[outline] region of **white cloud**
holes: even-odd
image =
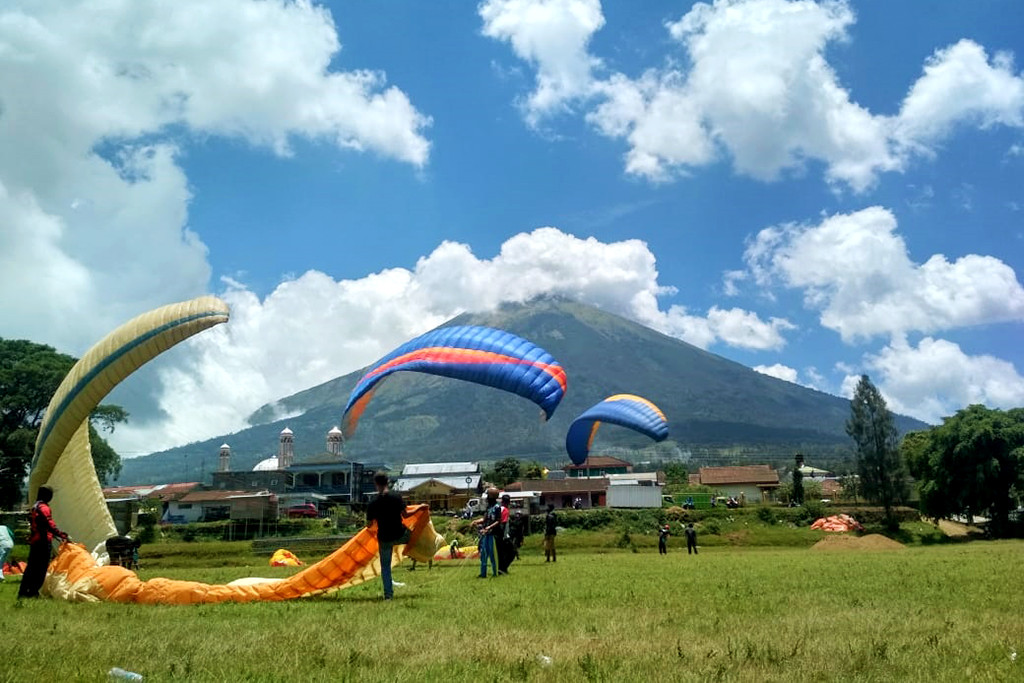
[[[770,366],[762,365],[753,366],[754,370],[760,373],[793,383],[797,383],[798,374],[797,370],[782,364],[777,363]]]
[[[990,66],[984,47],[965,39],[947,48],[938,50],[925,64],[923,76],[913,85],[903,102],[897,121],[895,136],[903,144],[930,151],[933,145],[949,135],[956,124],[968,123],[982,127],[1001,125],[1016,127],[1024,126],[1024,79],[1014,74],[1012,56],[1007,53],[997,53]]]
[[[896,233],[896,220],[890,211],[876,206],[850,214],[839,214],[826,218],[818,226],[790,225],[763,229],[748,245],[744,258],[757,281],[766,287],[777,280],[787,287],[802,289],[807,307],[821,311],[821,324],[838,332],[846,342],[877,335],[916,331],[927,332],[979,324],[1024,319],[1024,290],[1011,267],[994,257],[969,254],[951,262],[938,253],[920,265],[911,261],[903,238]]]
[[[938,423],[943,418],[970,404],[983,404],[993,408],[1007,409],[1024,405],[1024,378],[1011,363],[988,355],[969,356],[957,344],[941,339],[925,337],[915,347],[902,338],[897,338],[878,353],[865,356],[865,362],[892,411],[913,416],[930,423]]]
[[[517,56],[537,68],[536,88],[524,104],[524,114],[532,126],[543,117],[563,110],[575,99],[587,96],[592,84],[592,70],[600,65],[600,61],[587,52],[587,46],[592,35],[605,24],[599,0],[489,0],[479,5],[478,12],[484,23],[483,34],[489,37],[509,42]]]
[[[545,0],[493,1],[485,4],[485,35],[509,41],[517,55],[537,68],[538,88],[531,96],[525,113],[531,125],[573,99],[590,104],[585,118],[604,136],[625,139],[629,146],[625,156],[625,171],[661,183],[718,160],[727,151],[736,172],[766,181],[804,172],[807,161],[822,161],[827,182],[861,192],[873,187],[880,173],[904,170],[915,155],[928,155],[961,124],[979,127],[1024,125],[1024,80],[1013,72],[1011,55],[999,52],[990,63],[982,47],[967,39],[938,51],[926,62],[923,75],[911,86],[897,117],[874,114],[855,102],[825,58],[831,44],[848,41],[855,14],[844,0],[817,3],[809,0],[716,0],[712,4],[696,3],[683,17],[665,26],[685,55],[680,61],[672,55],[634,79],[621,73],[599,75],[600,59],[587,51],[589,38],[604,24],[597,2],[549,2]],[[563,44],[553,37],[563,30],[569,37]]]
[[[624,316],[703,347],[717,343],[752,349],[777,349],[785,343],[781,333],[793,326],[783,319],[760,320],[756,314],[740,309],[710,309],[706,317],[691,315],[677,305],[664,312],[658,308],[657,298],[675,291],[658,283],[655,257],[639,239],[605,244],[592,238],[580,239],[553,228],[542,228],[508,238],[494,259],[478,259],[465,244],[445,242],[417,262],[413,270],[395,268],[368,275],[362,279],[337,281],[315,270],[283,283],[262,301],[237,282],[228,281],[224,296],[232,308],[231,321],[200,336],[181,353],[188,358],[161,372],[163,386],[159,405],[168,417],[159,423],[124,425],[113,436],[114,443],[125,452],[141,452],[242,428],[246,417],[262,405],[367,365],[399,344],[464,311],[487,311],[504,302],[522,302],[546,293],[567,296]]]
[[[0,270],[0,335],[29,337],[77,353],[103,333],[133,315],[171,300],[187,298],[208,291],[210,274],[205,244],[187,228],[188,182],[176,158],[182,134],[231,136],[285,155],[295,135],[387,156],[420,167],[428,160],[429,143],[421,133],[430,121],[414,109],[404,93],[386,84],[379,72],[328,70],[340,45],[329,12],[305,2],[227,0],[213,4],[199,0],[142,4],[125,1],[100,3],[35,0],[7,2],[0,9],[0,91],[4,93],[0,122]]]

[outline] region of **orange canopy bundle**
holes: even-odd
[[[811,529],[820,529],[826,531],[836,532],[863,531],[862,525],[849,515],[842,514],[820,518],[811,525]]]
[[[356,585],[380,575],[381,560],[374,526],[363,529],[330,556],[286,579],[243,579],[227,584],[215,585],[189,581],[156,578],[141,582],[136,573],[119,566],[97,566],[91,554],[82,544],[65,543],[51,565],[42,592],[57,598],[82,602],[105,601],[151,604],[197,604],[225,602],[277,601],[325,593]],[[411,531],[409,543],[395,547],[391,558],[383,559],[397,565],[406,555],[426,563],[445,540],[434,530],[427,505],[408,507],[409,517],[402,520]]]

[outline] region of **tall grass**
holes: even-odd
[[[381,603],[379,581],[318,598],[278,603],[176,607],[63,603],[44,599],[15,606],[16,583],[0,584],[5,636],[0,641],[0,680],[101,680],[113,665],[142,673],[148,681],[430,681],[626,681],[711,680],[768,681],[1024,680],[1024,597],[1019,578],[1024,542],[1006,541],[910,548],[891,552],[824,552],[795,549],[706,547],[694,558],[673,546],[664,558],[652,550],[583,552],[563,543],[557,564],[549,564],[529,545],[509,576],[477,580],[475,561],[396,570],[396,600]],[[160,576],[222,582],[248,575],[280,576],[295,570],[268,568],[264,560],[229,546],[200,568],[209,544],[189,544],[190,560],[142,568],[142,579]],[[243,566],[220,564],[231,555]]]

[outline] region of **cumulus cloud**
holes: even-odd
[[[765,287],[779,281],[785,287],[802,289],[806,306],[820,311],[820,324],[839,333],[845,341],[913,331],[928,332],[986,323],[1024,320],[1024,290],[1011,267],[994,257],[970,254],[951,261],[939,253],[919,264],[912,261],[903,238],[898,234],[895,216],[885,208],[873,207],[849,214],[838,214],[827,218],[817,225],[786,225],[763,229],[748,245],[744,257],[755,280]]]
[[[770,366],[764,365],[758,365],[753,367],[754,370],[760,373],[793,383],[797,382],[798,373],[796,369],[790,367],[782,364],[777,363]]]
[[[982,46],[967,39],[939,50],[926,62],[922,76],[912,84],[897,116],[877,115],[855,102],[825,57],[830,44],[849,41],[855,15],[846,1],[816,3],[809,0],[716,0],[713,4],[697,3],[678,20],[665,25],[683,55],[672,54],[637,77],[600,73],[601,60],[587,51],[589,38],[604,24],[597,2],[533,0],[485,3],[485,35],[510,42],[516,55],[536,67],[538,85],[525,112],[531,126],[571,97],[590,105],[585,117],[602,135],[626,140],[625,171],[661,183],[728,156],[737,172],[765,181],[804,172],[808,160],[824,163],[826,181],[861,193],[874,185],[880,173],[903,170],[916,156],[929,155],[959,125],[1021,127],[1024,123],[1024,79],[1014,73],[1011,55],[999,52],[990,62]],[[570,37],[559,49],[539,49],[550,44],[561,29]],[[495,14],[505,19],[496,29]],[[572,85],[545,86],[548,82]]]
[[[478,11],[483,23],[483,35],[509,42],[517,56],[537,68],[536,87],[523,104],[524,114],[532,126],[543,117],[565,109],[573,100],[587,95],[592,85],[592,71],[601,61],[587,53],[587,46],[592,35],[605,24],[599,0],[489,0],[479,6]]]
[[[678,305],[661,311],[657,299],[675,290],[659,284],[655,257],[639,239],[608,243],[573,236],[552,228],[542,228],[508,238],[494,258],[478,258],[464,243],[444,242],[410,269],[388,269],[357,280],[336,280],[315,270],[283,283],[262,300],[238,282],[228,281],[223,295],[232,308],[231,321],[199,336],[184,352],[188,359],[160,371],[162,383],[160,406],[167,418],[157,423],[120,426],[112,439],[126,452],[141,452],[244,427],[246,417],[262,405],[367,365],[399,344],[464,311],[489,311],[504,302],[521,302],[546,294],[567,296],[623,316],[703,347],[717,343],[752,349],[778,349],[785,343],[782,333],[793,326],[781,318],[763,321],[754,313],[736,308],[725,310],[713,306],[705,316],[689,314]]]
[[[422,134],[429,122],[396,87],[387,87],[382,72],[336,70],[328,65],[341,46],[330,13],[305,2],[231,0],[215,3],[190,0],[168,3],[16,1],[0,7],[0,149],[0,317],[3,335],[33,338],[76,353],[119,322],[154,306],[206,292],[211,274],[205,245],[187,226],[189,184],[177,160],[181,134],[228,136],[287,155],[296,136],[387,156],[420,167],[428,161],[429,143]]]
[[[909,415],[930,423],[937,423],[969,404],[983,404],[990,407],[1008,409],[1024,405],[1024,378],[1011,363],[988,355],[968,355],[957,343],[925,336],[915,347],[900,336],[876,354],[867,354],[864,365],[885,397],[890,411]],[[860,376],[850,375],[844,380],[843,395],[851,396]]]

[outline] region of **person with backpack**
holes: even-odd
[[[545,530],[544,547],[546,562],[555,562],[556,558],[555,539],[557,531],[557,516],[554,511],[554,505],[550,503],[547,506],[548,510],[545,519]]]
[[[52,541],[56,535],[64,543],[69,542],[69,536],[54,525],[50,503],[54,492],[48,487],[42,486],[38,488],[37,499],[29,513],[30,529],[29,543],[30,547],[27,565],[19,589],[18,598],[37,598],[43,584],[52,555]]]
[[[480,537],[479,546],[479,552],[481,563],[481,570],[478,578],[487,578],[487,565],[489,560],[492,567],[492,576],[498,576],[498,571],[495,541],[501,521],[501,506],[497,503],[498,491],[494,487],[487,489],[485,513],[482,519],[474,520],[473,524],[479,528]]]

